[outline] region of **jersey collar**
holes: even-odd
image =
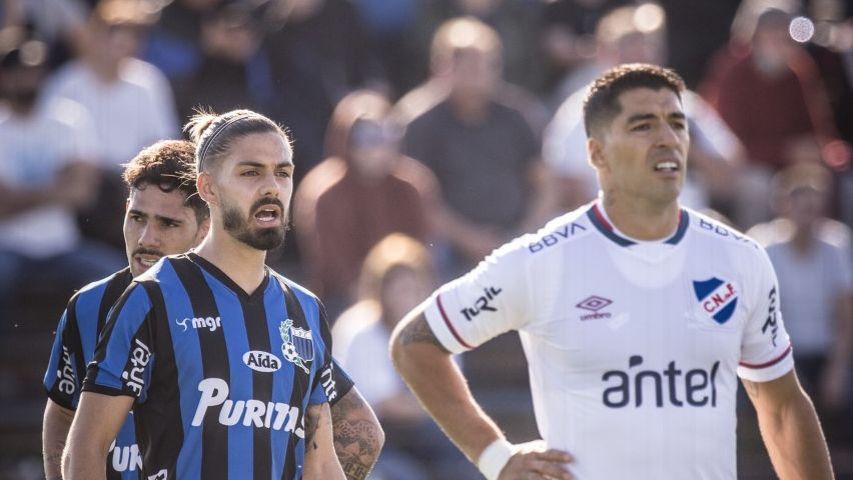
[[[597,202],[592,204],[587,213],[588,218],[593,225],[601,233],[607,238],[618,245],[625,247],[635,245],[637,242],[619,234],[601,210]],[[679,224],[674,234],[662,243],[674,245],[678,244],[685,236],[689,222],[689,215],[684,209],[680,209],[679,216]]]

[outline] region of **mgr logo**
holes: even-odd
[[[738,300],[738,291],[732,283],[720,279],[716,277],[702,281],[693,281],[694,292],[699,303],[703,311],[707,313],[714,321],[721,325],[727,322],[732,316],[736,308]]]
[[[200,317],[190,318],[185,318],[182,320],[175,319],[175,323],[182,327],[185,333],[189,327],[187,325],[189,322],[193,329],[206,329],[212,332],[221,327],[221,319],[218,317],[208,317],[204,318]]]

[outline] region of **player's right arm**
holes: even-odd
[[[481,456],[489,446],[495,452],[503,446],[510,448],[498,426],[482,409],[471,394],[464,376],[450,354],[436,338],[419,307],[409,314],[398,326],[392,336],[391,354],[396,368],[427,411],[470,460],[482,468]],[[569,453],[541,448],[532,448],[508,453],[510,457],[497,478],[502,480],[551,478],[563,480],[569,480],[573,478],[561,465],[572,461]]]
[[[96,348],[93,361],[89,364],[83,386],[83,390],[68,437],[68,443],[63,458],[62,470],[64,480],[104,480],[106,475],[106,458],[110,445],[118,433],[136,399],[143,399],[147,396],[148,384],[154,362],[152,323],[154,310],[145,288],[141,284],[133,283],[123,294],[111,311]]]
[[[572,478],[563,465],[572,459],[567,453],[529,445],[522,447],[510,445],[494,422],[482,409],[473,397],[462,373],[452,358],[453,354],[469,350],[506,331],[521,328],[530,323],[535,315],[530,305],[529,277],[530,255],[526,243],[517,240],[498,250],[467,275],[443,287],[430,298],[407,315],[396,327],[391,339],[391,356],[396,368],[427,411],[468,458],[490,479],[545,478],[568,479]]]
[[[114,396],[90,392],[83,392],[68,437],[68,448],[63,459],[62,471],[64,480],[106,480],[106,459],[110,445],[117,435],[133,404],[133,396]]]
[[[43,419],[42,442],[43,440],[43,461],[46,480],[62,480],[61,461],[63,452],[71,425],[74,417],[74,411],[61,406],[52,400],[48,398]]]

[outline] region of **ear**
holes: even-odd
[[[596,137],[592,136],[587,139],[586,145],[589,163],[598,171],[605,171],[609,170],[609,165],[608,165],[603,151],[604,149],[604,145],[602,141]]]
[[[208,172],[201,172],[197,178],[197,190],[200,197],[210,206],[218,205],[218,197],[212,175]]]
[[[193,246],[200,244],[202,240],[206,237],[209,231],[210,225],[210,216],[205,217],[199,225],[195,240],[195,245]]]

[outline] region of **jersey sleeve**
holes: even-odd
[[[748,274],[752,276],[753,284],[746,291],[750,301],[747,322],[741,344],[741,355],[737,373],[743,379],[755,382],[766,382],[780,377],[790,371],[793,367],[792,345],[785,329],[780,309],[779,290],[777,278],[769,258],[764,249],[759,247],[756,265]]]
[[[75,410],[77,405],[85,371],[81,341],[77,328],[75,310],[76,302],[73,298],[60,318],[52,348],[49,363],[44,378],[43,384],[48,396],[52,401],[66,409]]]
[[[322,304],[318,300],[319,318],[319,329],[320,333],[319,338],[313,337],[315,343],[314,349],[321,354],[318,373],[314,378],[309,398],[309,404],[332,403],[338,401],[342,395],[337,389],[334,374],[337,367],[332,356],[332,339],[327,320],[325,309]]]
[[[425,302],[424,315],[435,336],[450,353],[460,353],[474,348],[507,331],[521,328],[529,322],[531,317],[527,276],[527,251],[523,237],[503,246],[487,257],[471,272],[441,287]]]
[[[124,293],[110,312],[106,324],[96,347],[93,361],[89,364],[83,386],[83,390],[114,396],[123,395],[135,397],[140,403],[145,401],[154,362],[153,339],[154,309],[145,289],[141,284],[133,283]]]

